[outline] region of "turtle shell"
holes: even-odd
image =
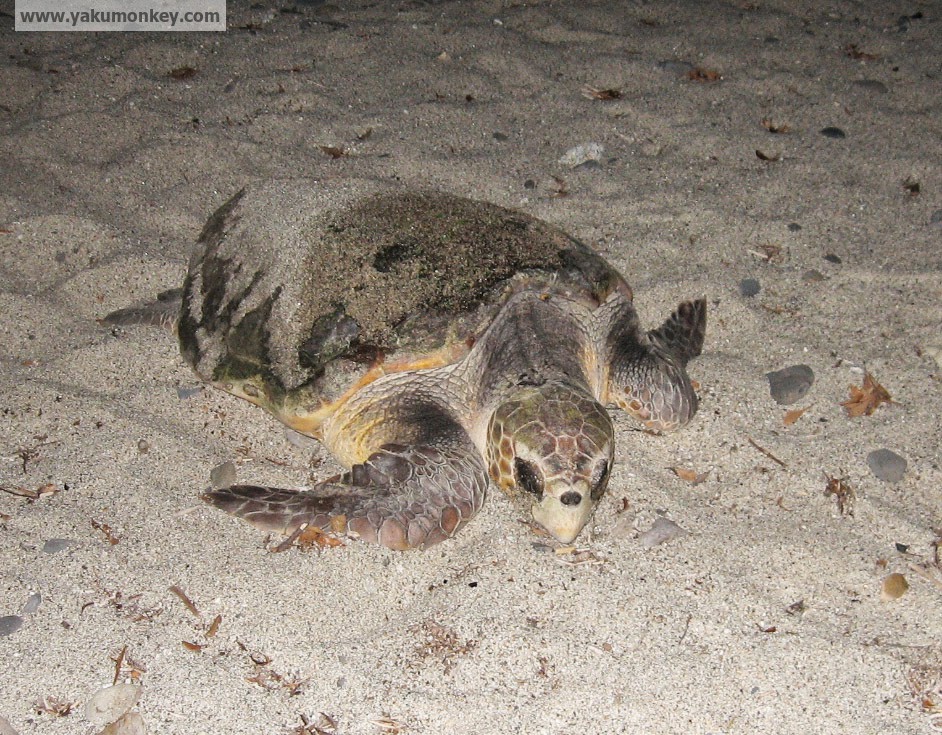
[[[270,410],[289,424],[312,434],[341,398],[381,373],[439,366],[461,359],[514,292],[528,288],[549,290],[598,305],[615,289],[630,297],[630,289],[618,273],[592,250],[555,227],[520,212],[439,192],[409,190],[370,181],[353,181],[340,186],[309,180],[290,180],[242,189],[210,217],[198,240],[185,282],[178,332],[182,354],[202,378]]]

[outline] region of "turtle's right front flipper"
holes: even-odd
[[[304,524],[326,531],[340,532],[397,550],[427,547],[448,539],[481,508],[489,479],[482,460],[469,441],[442,446],[406,446],[387,444],[335,482],[322,482],[307,492],[254,486],[237,486],[205,493],[204,500],[263,529],[290,535]]]

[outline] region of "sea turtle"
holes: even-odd
[[[203,499],[264,529],[291,534],[306,527],[356,537],[395,549],[424,548],[449,538],[482,507],[490,480],[506,492],[538,524],[562,543],[576,539],[606,489],[613,459],[613,426],[605,405],[616,404],[654,431],[669,431],[690,421],[698,401],[685,367],[702,349],[706,317],[705,299],[683,302],[659,329],[641,330],[628,283],[601,256],[561,230],[526,214],[449,194],[360,180],[342,185],[296,179],[242,189],[212,214],[199,237],[182,289],[155,304],[111,313],[104,321],[117,325],[156,321],[175,325],[183,357],[205,381],[266,409],[292,429],[319,439],[350,471],[301,491],[240,484],[207,492]]]

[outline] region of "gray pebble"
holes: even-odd
[[[819,271],[815,269],[810,269],[803,272],[801,278],[803,282],[810,283],[818,283],[827,280],[827,277]]]
[[[674,522],[666,518],[659,516],[654,522],[651,528],[639,534],[639,540],[642,546],[646,548],[651,548],[687,534],[687,531]]]
[[[21,610],[21,615],[29,615],[35,613],[38,609],[42,601],[42,597],[40,593],[32,593]]]
[[[802,226],[800,224],[792,222],[787,225],[787,229],[791,232],[797,232],[802,230]]]
[[[769,382],[771,397],[780,405],[791,405],[802,399],[808,392],[814,382],[814,373],[810,366],[802,364],[787,367],[780,370],[767,373],[766,376]]]
[[[888,483],[897,483],[903,479],[907,466],[907,460],[893,451],[886,449],[879,449],[869,453],[867,457],[867,463],[872,473],[879,479]]]
[[[837,127],[829,126],[822,129],[820,133],[826,137],[834,139],[842,139],[846,138],[846,133],[841,129]]]
[[[195,396],[203,390],[203,386],[185,387],[178,386],[176,390],[179,399],[184,400]]]
[[[42,551],[49,554],[54,554],[68,549],[75,545],[74,541],[70,539],[60,538],[53,538],[46,541],[43,546]]]
[[[24,621],[20,616],[12,615],[0,617],[0,637],[3,637],[11,635],[20,629]]]
[[[881,81],[873,79],[862,79],[853,81],[855,85],[865,90],[884,94],[888,92],[887,86]]]
[[[757,295],[761,289],[761,284],[757,279],[747,278],[740,281],[739,286],[740,294],[745,297],[752,297]]]
[[[210,473],[211,486],[216,490],[229,488],[236,483],[236,470],[235,466],[230,460],[213,468]]]
[[[687,74],[694,69],[694,65],[687,61],[672,59],[667,60],[663,60],[657,63],[658,67],[666,72],[675,74],[679,76]]]
[[[942,209],[936,209],[930,217],[930,224],[936,224],[934,225],[942,224]]]

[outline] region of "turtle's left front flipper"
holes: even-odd
[[[252,486],[236,486],[203,494],[204,500],[261,528],[289,535],[305,524],[328,532],[339,532],[397,550],[428,547],[449,538],[481,508],[489,479],[483,461],[471,443],[467,441],[408,446],[387,444],[335,481],[322,482],[310,490],[300,491]]]
[[[659,328],[645,333],[641,331],[633,307],[627,304],[613,322],[607,339],[609,360],[608,399],[644,423],[647,428],[658,431],[670,431],[686,424],[694,415],[698,406],[698,399],[686,370],[687,363],[701,353],[705,335],[707,306],[705,299],[683,302]]]

